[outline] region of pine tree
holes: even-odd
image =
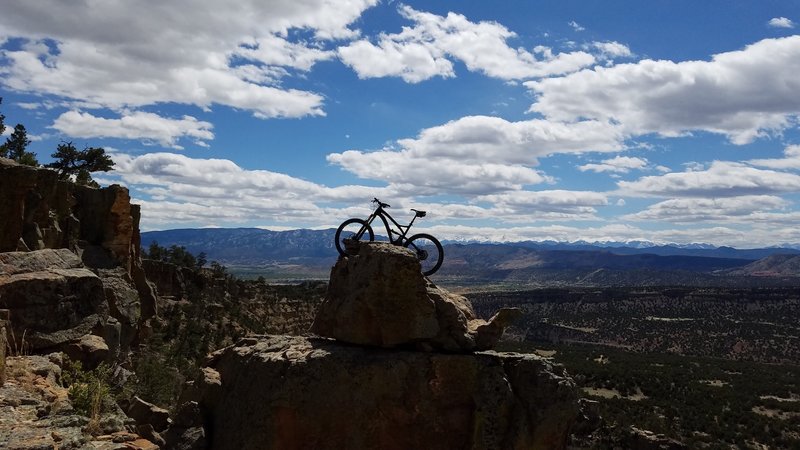
[[[27,151],[27,146],[32,142],[27,136],[27,131],[23,124],[18,124],[14,127],[14,131],[9,137],[3,145],[0,155],[14,160],[21,164],[33,166],[38,166],[38,162],[34,153]]]
[[[4,123],[5,117],[1,112],[0,114],[0,135],[2,135],[5,130],[5,125]],[[0,106],[2,103],[2,97],[0,97]],[[2,146],[0,146],[0,151],[2,151]]]

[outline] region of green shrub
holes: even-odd
[[[69,389],[69,397],[76,412],[90,418],[90,424],[98,421],[102,413],[112,410],[114,403],[111,380],[113,375],[111,367],[107,363],[102,363],[93,370],[85,370],[80,361],[67,360],[62,375],[62,384]]]

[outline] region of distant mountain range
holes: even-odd
[[[445,263],[437,276],[452,279],[490,281],[506,281],[546,285],[571,283],[591,285],[621,284],[705,284],[709,277],[773,276],[777,277],[800,276],[800,250],[792,248],[737,249],[729,247],[715,247],[704,244],[647,246],[645,242],[621,243],[562,243],[556,242],[462,243],[445,240]],[[205,252],[209,261],[217,261],[225,265],[252,267],[278,265],[308,267],[324,270],[334,263],[337,256],[333,241],[335,229],[275,231],[252,228],[209,228],[205,229],[178,229],[142,233],[142,246],[146,248],[154,241],[165,248],[174,245],[182,246],[194,254]]]

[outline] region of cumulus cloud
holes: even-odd
[[[86,112],[73,111],[64,112],[56,119],[51,127],[71,137],[86,138],[92,138],[96,137],[109,138],[140,139],[154,141],[166,146],[179,149],[183,148],[176,142],[181,138],[192,138],[198,145],[205,146],[205,141],[213,139],[212,124],[189,116],[185,116],[179,119],[169,119],[153,113],[137,111],[126,114],[117,119],[98,117]]]
[[[508,192],[476,198],[472,204],[445,202],[421,202],[412,197],[404,197],[389,188],[358,186],[329,187],[268,170],[246,170],[227,160],[190,158],[181,154],[158,153],[136,156],[113,153],[117,169],[104,175],[104,179],[136,186],[131,195],[142,204],[145,230],[180,223],[193,226],[219,225],[228,226],[247,224],[274,227],[335,227],[344,218],[367,216],[371,206],[366,199],[376,196],[390,198],[398,218],[405,218],[406,208],[413,207],[429,210],[424,229],[443,239],[460,239],[506,241],[538,240],[573,241],[614,241],[647,240],[657,243],[678,243],[705,242],[718,245],[753,246],[775,245],[788,242],[800,242],[800,233],[795,226],[800,214],[782,211],[788,203],[776,196],[757,196],[718,200],[710,206],[700,199],[658,204],[633,220],[668,220],[671,213],[678,221],[703,220],[697,216],[704,209],[718,215],[733,214],[731,222],[744,227],[726,226],[656,230],[617,223],[600,226],[530,225],[535,221],[595,219],[595,210],[610,203],[605,194],[588,191],[553,190]],[[467,220],[498,221],[491,226],[455,225],[452,220]]]
[[[390,193],[383,189],[361,186],[343,186],[332,188],[269,170],[245,170],[229,160],[194,158],[174,153],[152,153],[136,156],[116,152],[110,154],[116,165],[114,171],[106,174],[107,180],[118,179],[124,184],[135,187],[132,193],[142,205],[145,227],[153,228],[161,224],[187,223],[193,226],[201,226],[211,223],[231,225],[257,221],[257,223],[301,223],[308,225],[329,225],[350,215],[363,215],[368,211],[366,203],[357,207],[350,203],[355,199]]]
[[[706,221],[727,223],[735,221],[749,223],[756,219],[756,214],[784,208],[788,206],[789,202],[777,196],[761,195],[752,195],[727,198],[687,198],[671,199],[651,205],[644,210],[637,213],[624,216],[623,219],[630,220],[664,221],[674,223],[686,223]]]
[[[596,53],[597,62],[602,62],[607,66],[612,66],[615,62],[616,59],[625,58],[631,58],[634,56],[629,47],[621,43],[614,41],[603,42],[597,41],[582,45],[585,50]]]
[[[784,150],[784,158],[762,159],[756,159],[747,161],[747,163],[752,165],[774,169],[789,170],[800,170],[800,145],[789,145]]]
[[[606,195],[584,191],[550,190],[534,192],[525,191],[483,196],[468,204],[420,201],[416,197],[418,193],[412,186],[405,190],[395,186],[382,187],[353,185],[329,187],[273,171],[244,169],[229,160],[193,158],[177,153],[153,153],[137,156],[114,152],[112,157],[116,164],[114,171],[104,175],[105,182],[119,182],[134,187],[133,194],[143,206],[145,227],[153,228],[161,224],[186,223],[196,227],[208,224],[265,224],[298,223],[308,226],[334,227],[345,218],[366,216],[372,209],[367,200],[375,196],[390,200],[401,219],[408,208],[426,209],[430,212],[425,224],[453,220],[497,220],[509,222],[595,219],[596,208],[608,204]],[[457,175],[449,174],[450,182]]]
[[[613,158],[604,160],[599,163],[591,163],[579,166],[577,167],[581,171],[593,171],[598,173],[602,172],[627,173],[633,170],[641,170],[647,168],[649,163],[646,159],[637,157],[631,157],[617,156]]]
[[[520,189],[525,185],[542,183],[548,179],[536,170],[521,165],[463,162],[453,159],[416,157],[406,152],[387,150],[368,153],[352,150],[328,155],[328,161],[340,166],[362,178],[384,181],[400,191],[414,192],[420,195],[437,195],[451,193],[466,195],[477,195],[489,192]]]
[[[602,56],[608,59],[619,57],[630,57],[633,55],[629,47],[621,43],[614,41],[609,41],[607,42],[594,42],[590,45],[598,50],[599,50]]]
[[[400,189],[404,186],[431,195],[450,193],[477,195],[508,190],[520,190],[523,186],[553,181],[533,168],[540,157],[554,153],[577,153],[587,151],[616,151],[622,148],[621,137],[611,124],[592,121],[569,123],[557,123],[536,119],[527,121],[511,122],[496,117],[480,116],[469,116],[435,127],[425,129],[417,137],[396,141],[400,148],[375,151],[352,150],[327,155],[328,161],[362,178],[384,181]]]
[[[163,185],[177,188],[182,185],[185,191],[178,190],[174,191],[182,198],[191,197],[206,198],[225,191],[232,197],[249,197],[257,190],[284,197],[318,194],[323,187],[317,184],[299,179],[285,174],[264,170],[245,170],[229,160],[192,158],[177,153],[150,153],[138,156],[116,153],[112,157],[116,165],[114,174],[121,175],[126,182],[144,185]]]
[[[765,195],[800,191],[800,176],[790,173],[754,168],[741,163],[721,161],[714,161],[708,169],[669,173],[658,176],[647,176],[634,181],[618,181],[619,192],[632,196],[651,197],[697,197],[714,198],[756,195]]]
[[[542,46],[534,48],[532,52],[522,48],[512,48],[507,42],[517,35],[499,23],[482,21],[477,23],[469,21],[465,16],[451,12],[444,16],[415,10],[408,6],[401,6],[398,11],[405,18],[413,22],[413,27],[404,27],[400,33],[380,35],[375,43],[366,38],[338,48],[339,58],[362,78],[398,76],[409,82],[416,83],[436,76],[445,77],[454,77],[453,59],[463,62],[470,71],[481,72],[489,76],[504,79],[523,79],[568,73],[594,63],[595,57],[584,51],[554,54],[551,49]]]
[[[82,4],[69,4],[55,0],[32,2],[14,0],[12,5],[5,5],[0,23],[4,35],[21,39],[21,48],[3,47],[0,51],[7,64],[0,72],[3,85],[8,89],[54,95],[96,106],[117,109],[170,102],[198,105],[205,108],[218,104],[249,110],[261,117],[295,117],[323,114],[321,94],[274,85],[285,70],[307,71],[317,61],[330,58],[332,54],[301,42],[288,42],[289,30],[312,30],[316,41],[356,36],[357,32],[348,26],[377,0],[356,0],[344,3],[325,0],[260,2],[255,0],[243,1],[221,7],[217,2],[180,0],[162,3],[151,14],[141,14],[141,5],[123,2]]]
[[[567,121],[590,119],[619,123],[628,136],[655,133],[665,136],[679,136],[697,130],[726,135],[734,144],[745,144],[761,136],[779,132],[797,122],[800,102],[800,36],[761,40],[741,50],[718,54],[709,61],[693,61],[677,62],[647,59],[638,62],[607,67],[598,66],[560,77],[531,81],[524,83],[537,97],[530,109],[552,120]]]
[[[542,191],[518,191],[492,195],[480,196],[476,200],[493,204],[496,214],[508,218],[507,220],[513,222],[515,217],[520,221],[528,221],[532,219],[544,219],[548,220],[565,219],[573,220],[588,219],[596,219],[596,207],[608,205],[608,197],[603,193],[588,191],[544,190]]]
[[[794,28],[795,25],[793,21],[785,17],[777,17],[769,20],[768,24],[770,27],[781,28]]]

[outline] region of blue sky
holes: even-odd
[[[130,187],[132,198],[143,205],[142,229],[254,226],[277,229],[334,227],[345,218],[368,215],[372,196],[389,202],[400,219],[413,207],[430,211],[419,227],[449,239],[510,240],[701,242],[739,247],[800,244],[800,39],[800,1],[565,1],[559,2],[501,1],[379,2],[375,0],[235,1],[106,2],[12,1],[4,3],[0,17],[0,93],[7,126],[23,122],[35,141],[30,145],[44,163],[60,141],[107,148],[118,169],[95,177],[104,184],[119,183]]]

